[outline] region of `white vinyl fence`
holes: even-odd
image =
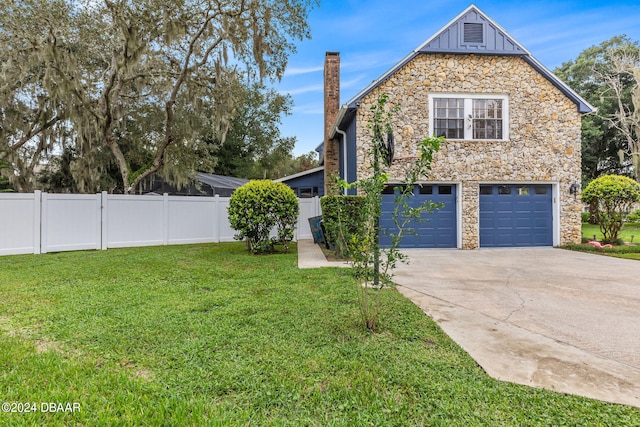
[[[124,247],[233,241],[235,232],[230,227],[227,214],[228,197],[149,196],[110,195],[105,192],[93,195],[52,194],[37,192],[30,194],[5,193],[0,195],[0,255],[40,253],[91,249],[95,250]],[[319,198],[299,199],[300,214],[295,235],[296,240],[313,238],[307,218],[321,215]]]

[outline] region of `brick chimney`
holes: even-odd
[[[328,140],[340,109],[340,59],[339,52],[326,52],[324,67],[324,172],[325,194],[329,194],[327,184],[330,183],[330,178],[335,171],[339,171],[339,147],[338,140]]]

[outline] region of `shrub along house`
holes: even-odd
[[[325,59],[325,139],[324,147],[325,187],[330,175],[336,170],[351,183],[368,172],[367,157],[371,138],[367,125],[371,107],[382,93],[387,93],[389,105],[399,106],[400,112],[395,118],[395,159],[390,169],[392,183],[402,179],[402,165],[416,155],[418,142],[430,135],[443,136],[447,139],[435,157],[431,173],[414,191],[414,197],[444,203],[444,207],[430,216],[430,222],[418,226],[418,235],[404,240],[404,247],[447,247],[467,249],[502,246],[549,246],[577,242],[581,239],[581,203],[577,194],[581,173],[581,115],[593,111],[591,106],[539,62],[501,27],[476,7],[472,5],[379,78],[341,106],[339,98],[339,78],[340,56],[335,52],[327,52]],[[392,203],[393,194],[385,194],[382,208]],[[382,224],[389,223],[388,212],[383,212]]]

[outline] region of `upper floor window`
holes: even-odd
[[[504,95],[490,95],[434,94],[429,96],[430,106],[430,123],[433,134],[450,139],[491,140],[508,140],[508,97]]]

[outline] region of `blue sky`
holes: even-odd
[[[422,1],[412,0],[322,0],[320,6],[311,12],[309,21],[312,39],[297,43],[298,52],[290,57],[285,75],[280,83],[274,84],[277,91],[290,94],[294,101],[293,114],[282,119],[281,136],[294,136],[298,139],[293,153],[300,156],[313,150],[323,139],[323,62],[326,51],[339,51],[341,59],[341,103],[343,104],[448,23],[472,3],[468,1],[450,0]],[[553,70],[564,62],[574,59],[585,49],[609,39],[615,35],[625,34],[634,40],[640,41],[640,0],[584,1],[486,1],[478,0],[474,4],[503,28],[548,68]]]

